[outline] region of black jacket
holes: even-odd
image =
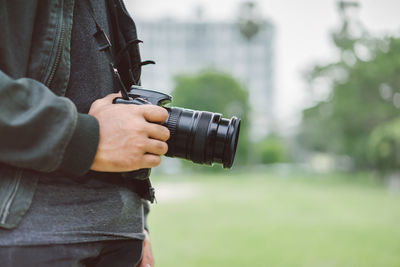
[[[78,113],[74,104],[64,96],[68,85],[70,70],[70,41],[73,18],[74,0],[0,0],[0,174],[0,227],[14,228],[28,209],[32,200],[38,178],[41,173],[64,172],[78,176],[83,175],[89,170],[97,150],[99,132],[97,120],[89,115]],[[136,27],[121,0],[109,0],[113,26],[116,33],[117,52],[128,43],[137,40]],[[122,58],[120,69],[125,85],[139,84],[141,64],[138,45],[133,45]]]

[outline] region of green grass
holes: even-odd
[[[166,185],[178,194],[181,187],[194,190],[193,196],[187,199],[175,200],[160,199],[159,205],[153,205],[150,217],[150,224],[153,247],[157,265],[161,267],[176,266],[188,267],[205,266],[228,267],[284,266],[331,267],[338,266],[383,267],[400,266],[400,194],[389,193],[384,187],[376,184],[362,175],[350,178],[345,175],[328,175],[323,177],[302,175],[294,178],[275,178],[271,175],[263,174],[226,173],[225,175],[207,175],[207,177],[156,177],[154,184],[162,189]]]

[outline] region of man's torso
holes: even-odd
[[[143,239],[144,215],[142,200],[129,188],[129,183],[125,181],[117,174],[101,174],[90,172],[85,177],[75,178],[59,175],[41,175],[31,207],[18,227],[13,230],[0,230],[0,245],[22,245],[85,242],[102,240],[132,238]],[[71,72],[66,96],[75,103],[79,112],[87,113],[92,102],[109,94],[119,90],[110,70],[108,60],[105,54],[98,50],[93,35],[96,31],[95,23],[89,12],[88,1],[77,1],[75,4],[71,43]],[[107,13],[106,0],[97,0],[92,3],[94,14],[106,33],[111,36],[110,23]]]

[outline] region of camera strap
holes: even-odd
[[[103,29],[98,22],[95,16],[93,7],[92,2],[91,0],[88,0],[89,7],[88,10],[90,15],[95,23],[97,32],[93,35],[98,45],[98,50],[104,52],[108,58],[111,70],[115,79],[117,80],[121,87],[121,92],[122,96],[125,100],[129,100],[129,95],[124,83],[123,82],[119,73],[118,69],[114,63],[114,59],[112,51],[112,46],[111,42],[109,38]],[[118,54],[121,54],[122,50],[121,52]]]
[[[118,70],[118,66],[120,62],[123,57],[132,46],[142,42],[142,41],[137,39],[132,41],[128,42],[124,48],[119,51],[118,55],[114,58],[112,51],[112,46],[111,42],[109,38],[103,29],[98,22],[95,16],[93,6],[91,0],[88,0],[88,9],[89,13],[93,20],[96,26],[96,32],[93,36],[98,44],[98,50],[104,52],[108,58],[111,70],[115,79],[117,80],[121,87],[122,98],[126,100],[130,100],[126,87],[121,78],[120,74]],[[133,186],[133,190],[142,198],[154,203],[156,199],[155,196],[155,190],[152,186],[149,176],[150,176],[150,169],[145,169],[134,172],[126,173],[122,175],[122,177],[128,179]],[[141,66],[149,64],[154,64],[153,61],[144,61],[146,62],[141,62]],[[131,74],[132,78],[134,76]]]

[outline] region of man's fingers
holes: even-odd
[[[148,141],[147,148],[147,152],[151,154],[159,155],[163,155],[167,153],[168,149],[168,145],[164,142],[158,140],[150,139]]]
[[[161,162],[161,157],[157,155],[151,154],[145,154],[144,156],[143,154],[142,168],[152,168],[158,166]]]
[[[144,232],[146,236],[145,241],[144,239],[143,244],[142,259],[139,265],[139,267],[154,267],[154,259],[150,241],[147,231],[144,231]]]
[[[148,122],[161,123],[165,122],[168,117],[168,113],[167,110],[161,107],[153,105],[142,105],[143,115],[144,117]]]
[[[166,109],[155,105],[126,105],[132,108],[133,108],[141,110],[144,118],[149,122],[159,123],[160,124],[164,122],[165,122],[168,117],[168,113]],[[121,93],[118,93],[114,94],[110,94],[100,100],[106,103],[112,103],[113,100],[118,97],[121,97]]]
[[[147,127],[148,135],[150,138],[160,140],[166,142],[170,137],[170,131],[164,126],[152,123],[149,123]]]

